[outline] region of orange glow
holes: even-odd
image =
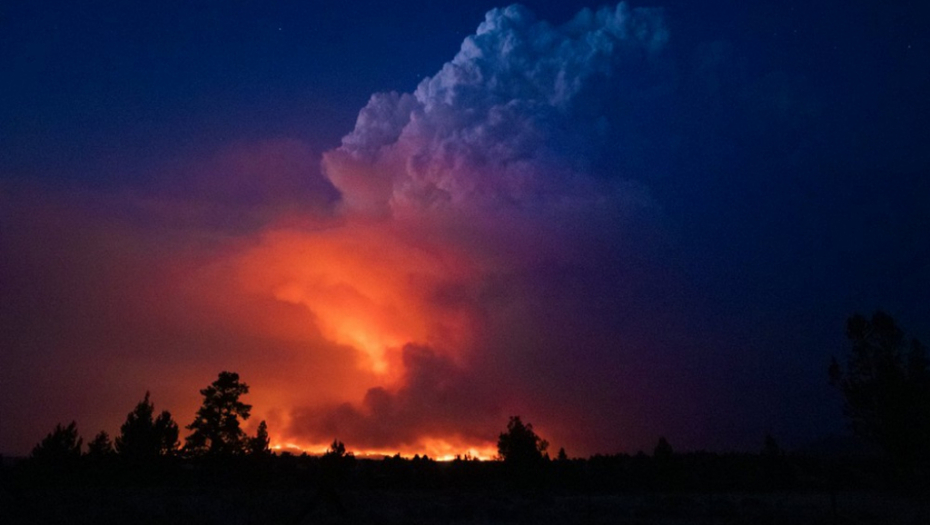
[[[467,457],[484,461],[496,459],[497,453],[496,447],[488,443],[468,445],[454,438],[434,438],[426,437],[420,439],[417,444],[403,446],[393,449],[354,449],[347,444],[348,452],[358,457],[386,457],[398,454],[409,459],[415,455],[426,456],[438,461],[451,461],[458,457],[463,458]],[[300,454],[305,452],[310,455],[323,455],[328,449],[331,444],[299,444],[292,442],[282,442],[272,441],[270,448],[277,453],[288,452],[295,454]]]
[[[303,202],[286,200],[283,213],[274,201],[244,209],[234,196],[215,202],[181,185],[177,195],[147,194],[128,211],[116,204],[124,195],[62,193],[55,201],[42,194],[28,195],[4,208],[16,205],[15,245],[25,247],[11,272],[22,281],[42,284],[19,299],[48,308],[48,319],[27,324],[26,339],[44,341],[61,366],[58,379],[72,386],[48,391],[60,394],[54,418],[79,420],[88,433],[101,428],[115,435],[129,408],[149,388],[159,409],[168,409],[181,427],[190,422],[202,399],[197,394],[223,369],[238,372],[251,389],[245,401],[253,406],[252,417],[243,427],[251,435],[264,419],[275,449],[323,453],[335,436],[360,455],[380,454],[450,458],[460,454],[489,459],[495,454],[492,445],[457,433],[477,430],[449,415],[433,422],[434,408],[411,403],[434,392],[468,392],[460,383],[447,386],[448,372],[466,368],[482,320],[476,284],[491,266],[481,227],[473,231],[439,214],[383,220],[335,214],[323,206],[318,214],[288,207]],[[203,175],[203,184],[226,188],[228,165],[238,165],[239,154]],[[36,429],[31,427],[16,437],[18,450],[27,451]],[[365,442],[369,427],[383,416],[388,423],[378,437]],[[404,347],[410,343],[430,354],[405,361]],[[472,417],[474,413],[437,398],[435,412],[451,407]],[[86,349],[99,353],[102,365],[78,358]],[[246,230],[226,220],[245,213]],[[295,422],[297,413],[329,416],[330,420],[308,418]],[[342,408],[349,407],[365,421],[353,423]],[[42,328],[47,322],[62,327],[53,337]],[[430,388],[404,389],[419,378]],[[396,411],[419,426],[399,424]],[[98,390],[86,390],[86,377],[93,377]],[[426,367],[421,378],[406,367]],[[82,400],[84,411],[76,411],[74,397]],[[265,166],[265,154],[254,165]],[[367,450],[376,443],[385,450]]]
[[[270,361],[262,371],[252,362],[243,376],[253,388],[249,400],[255,408],[255,420],[267,419],[274,450],[322,454],[331,442],[309,442],[293,429],[292,411],[296,408],[313,410],[322,407],[361,406],[370,388],[398,392],[408,379],[403,350],[406,344],[424,345],[454,363],[463,358],[462,350],[470,347],[474,321],[470,310],[454,304],[436,304],[435,291],[446,283],[473,282],[476,262],[439,244],[407,242],[404,228],[396,223],[355,221],[319,229],[269,228],[242,246],[234,247],[199,271],[188,294],[224,318],[236,321],[232,328],[252,337],[281,341],[277,362]],[[452,459],[457,454],[486,459],[494,456],[493,446],[443,435],[441,428],[436,436],[391,446],[390,450],[354,450],[357,455],[426,455]],[[351,435],[333,432],[349,447],[353,446]]]
[[[258,245],[242,254],[235,262],[239,282],[245,292],[270,297],[276,301],[305,308],[307,323],[314,323],[321,336],[327,340],[356,349],[365,357],[360,368],[387,380],[397,379],[402,371],[397,369],[396,350],[408,343],[430,344],[435,338],[434,333],[441,330],[443,347],[448,348],[462,341],[449,340],[449,333],[463,336],[467,332],[458,319],[441,319],[431,309],[424,291],[432,284],[463,272],[460,264],[424,250],[407,246],[389,230],[358,224],[351,224],[331,229],[313,232],[283,230],[266,233]],[[279,335],[283,333],[280,326],[267,327]]]

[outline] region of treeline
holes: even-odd
[[[247,436],[241,427],[241,423],[250,417],[251,406],[241,401],[241,397],[249,392],[248,385],[240,381],[237,373],[223,371],[215,382],[200,391],[203,401],[192,422],[184,428],[190,431],[182,447],[179,440],[180,430],[169,411],[165,410],[157,415],[149,391],[127,416],[118,436],[112,441],[107,431],[100,431],[87,445],[86,453],[82,452],[83,439],[79,435],[76,421],[66,425],[59,424],[33,448],[29,459],[31,464],[47,467],[69,468],[81,464],[97,464],[121,462],[137,467],[162,463],[170,459],[225,458],[244,455],[261,456],[270,454],[268,433],[265,421],[261,421],[254,436]]]
[[[135,467],[113,455],[108,462],[85,457],[63,469],[47,470],[44,465],[26,461],[0,472],[0,523],[272,523],[614,523],[612,517],[636,515],[635,523],[663,523],[670,516],[682,523],[846,523],[837,518],[850,512],[848,503],[832,509],[833,520],[798,520],[794,510],[778,508],[781,501],[795,506],[813,496],[825,510],[838,493],[885,493],[887,488],[901,489],[887,463],[873,460],[837,461],[785,454],[775,448],[756,454],[677,453],[664,446],[651,453],[604,455],[573,459],[564,454],[525,461],[480,461],[464,457],[442,462],[423,456],[374,459],[353,457],[337,440],[323,456],[289,454],[169,457]],[[764,501],[772,494],[779,494],[776,503],[747,508]],[[905,521],[876,519],[855,523],[888,523]],[[747,512],[764,520],[744,518]],[[819,519],[830,515],[816,510]]]
[[[425,456],[403,457],[397,455],[380,459],[358,458],[345,451],[345,446],[337,440],[323,456],[287,453],[257,455],[248,453],[225,456],[164,456],[143,462],[129,461],[116,454],[97,456],[86,454],[62,463],[27,461],[2,468],[5,488],[78,487],[166,487],[178,488],[233,487],[276,489],[304,489],[326,495],[349,490],[465,490],[470,491],[551,490],[587,493],[662,492],[766,492],[792,490],[811,491],[900,488],[903,480],[893,466],[879,456],[833,457],[786,453],[771,444],[758,453],[675,452],[660,445],[653,453],[595,455],[587,458],[549,457],[543,454],[538,461],[516,462],[507,460],[481,461],[466,456],[442,462]]]
[[[156,417],[148,396],[130,413],[112,447],[99,435],[82,455],[75,424],[57,428],[37,446],[29,460],[3,468],[4,486],[9,490],[48,487],[162,487],[182,488],[233,487],[256,489],[307,489],[318,493],[327,501],[339,501],[337,494],[346,490],[466,490],[470,491],[553,490],[586,493],[651,492],[765,492],[791,490],[810,491],[899,488],[902,479],[893,464],[876,455],[843,458],[785,453],[771,436],[766,436],[759,453],[676,452],[666,438],[660,438],[651,453],[596,455],[586,458],[570,458],[563,448],[550,458],[547,441],[536,434],[533,425],[514,415],[498,439],[498,459],[484,462],[467,456],[439,462],[425,455],[406,458],[398,455],[381,459],[356,458],[336,439],[322,456],[269,451],[265,426],[253,437],[231,430],[236,426],[227,421],[225,436],[187,438],[185,447],[178,446],[178,428],[165,411]],[[215,410],[216,398],[226,399],[226,405],[239,407],[239,416],[244,412],[237,395],[215,396],[220,392],[248,391],[235,374],[223,372],[217,382],[206,390],[204,407],[189,428],[205,429],[209,413],[231,413],[227,410]]]
[[[586,491],[673,490],[761,490],[889,487],[897,485],[930,486],[930,375],[925,348],[919,341],[907,338],[891,317],[879,311],[869,319],[856,314],[846,322],[851,351],[844,364],[834,359],[829,368],[829,379],[845,397],[844,410],[855,433],[884,454],[837,459],[786,453],[768,436],[757,454],[676,453],[666,438],[660,438],[651,454],[620,454],[571,459],[563,448],[550,458],[549,444],[519,417],[512,417],[498,439],[499,461],[477,461],[467,457],[441,463],[424,456],[409,459],[396,456],[378,460],[357,459],[336,439],[322,457],[271,453],[266,423],[262,421],[252,437],[242,430],[241,423],[250,417],[251,406],[240,400],[250,389],[235,372],[221,372],[216,381],[200,391],[203,400],[181,445],[179,427],[167,410],[157,413],[148,393],[127,416],[115,440],[102,430],[84,447],[75,422],[58,426],[35,446],[28,461],[2,467],[5,484],[122,484],[314,486],[325,492],[344,487],[367,488],[433,488],[544,487]]]

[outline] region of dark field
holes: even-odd
[[[99,524],[103,523],[220,525],[247,524],[631,524],[930,524],[930,485],[918,469],[906,473],[877,458],[830,458],[783,454],[713,454],[700,452],[661,456],[599,455],[584,459],[545,460],[520,465],[499,461],[458,460],[441,463],[425,457],[406,458],[360,459],[350,456],[269,455],[216,458],[161,458],[135,463],[116,456],[95,459],[85,456],[70,462],[45,463],[32,459],[4,466],[0,472],[0,524]]]
[[[685,493],[581,494],[550,492],[431,490],[346,490],[334,498],[309,490],[218,488],[82,488],[26,490],[18,494],[3,493],[4,523],[74,523],[79,524],[118,523],[149,524],[171,523],[198,524],[477,524],[874,524],[928,524],[928,504],[918,498],[873,491],[842,492],[835,495],[835,507],[830,493],[775,492],[771,493]]]

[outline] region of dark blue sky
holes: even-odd
[[[651,211],[641,231],[591,234],[606,250],[601,262],[572,263],[579,274],[533,269],[524,283],[544,290],[543,279],[579,278],[573,301],[590,308],[598,325],[630,330],[639,347],[650,348],[658,370],[655,381],[638,376],[636,393],[662,396],[663,387],[704,392],[693,405],[665,408],[681,422],[649,424],[623,447],[644,446],[657,432],[680,433],[686,447],[751,448],[767,430],[794,446],[842,429],[838,398],[826,385],[827,358],[844,350],[843,327],[848,314],[886,309],[912,334],[930,339],[930,147],[930,35],[922,2],[667,2],[631,3],[661,8],[669,40],[655,58],[624,61],[621,84],[593,85],[573,110],[594,99],[591,112],[605,111],[613,130],[588,160],[593,177],[627,179],[648,191]],[[64,419],[68,408],[13,374],[66,352],[56,337],[36,340],[37,311],[27,297],[56,304],[48,322],[71,326],[75,304],[45,289],[49,280],[80,281],[80,263],[101,256],[63,233],[65,249],[34,249],[54,242],[31,212],[50,203],[105,223],[136,224],[132,237],[155,252],[176,250],[158,245],[173,227],[233,237],[265,228],[271,222],[257,195],[227,187],[253,184],[249,170],[223,181],[224,163],[198,191],[225,185],[223,203],[249,202],[242,210],[206,219],[180,213],[149,228],[145,205],[106,217],[118,194],[140,199],[191,190],[179,179],[196,179],[205,160],[259,143],[301,144],[296,178],[286,199],[269,189],[268,208],[308,205],[318,216],[338,215],[339,193],[319,172],[320,155],[339,146],[374,92],[409,93],[453,58],[495,2],[150,2],[11,2],[0,7],[0,201],[3,289],[16,289],[0,310],[6,329],[3,381],[19,389],[36,389],[21,398]],[[539,19],[560,25],[584,7],[600,7],[583,1],[524,2]],[[590,414],[646,415],[661,399],[600,404]],[[622,429],[587,442],[540,415],[543,425],[581,450],[599,447]],[[3,387],[3,410],[18,422],[20,393]],[[21,452],[28,436],[5,431],[0,446]],[[87,360],[104,359],[106,341],[79,345]],[[256,166],[274,164],[275,154],[294,155],[289,146],[256,154]],[[596,353],[571,357],[594,368],[614,360]],[[636,290],[614,284],[632,273],[648,274]],[[518,394],[545,381],[514,387],[515,407],[534,407]],[[546,363],[571,354],[554,343]],[[92,423],[109,424],[109,418],[78,408]],[[256,176],[278,178],[279,169],[255,167]],[[615,302],[597,295],[602,291],[631,294]],[[227,366],[206,358],[197,362],[208,368]],[[484,370],[487,362],[476,358],[470,370]],[[586,323],[574,319],[564,326],[580,330]],[[74,270],[32,270],[42,264]],[[37,440],[45,428],[29,429]],[[688,398],[683,390],[668,399]]]
[[[45,2],[13,2],[2,11],[4,85],[2,110],[5,172],[69,172],[76,178],[102,180],[126,177],[112,172],[191,148],[209,148],[236,139],[272,136],[296,136],[314,141],[321,148],[335,146],[372,92],[410,89],[449,58],[494,2],[352,2],[265,2],[144,4]],[[809,135],[830,148],[819,161],[851,168],[920,170],[928,161],[919,140],[926,108],[927,37],[920,29],[925,17],[916,1],[879,4],[760,2],[667,2],[638,3],[666,8],[679,89],[675,101],[690,107],[706,96],[694,84],[701,60],[720,60],[714,71],[724,95],[748,97],[747,89],[769,89],[768,100],[746,100],[723,115],[679,114],[661,125],[694,125],[693,119],[713,118],[706,124],[727,128],[736,135],[745,123],[730,119],[762,120],[773,115],[760,112],[815,112],[816,122],[804,121],[805,115],[782,115],[781,124],[804,126],[778,135]],[[527,2],[538,18],[558,23],[569,19],[585,2]],[[101,174],[100,161],[114,156],[119,167]]]

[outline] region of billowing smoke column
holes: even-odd
[[[410,94],[375,93],[340,147],[323,155],[323,172],[342,194],[342,212],[347,222],[338,235],[356,235],[369,239],[367,264],[391,266],[392,293],[420,321],[419,331],[396,332],[373,353],[384,382],[369,389],[363,400],[294,410],[289,431],[295,440],[319,442],[336,437],[367,450],[453,449],[488,451],[508,415],[522,413],[557,440],[582,451],[619,450],[638,437],[636,429],[622,428],[636,415],[628,408],[648,394],[642,380],[645,360],[631,357],[649,351],[643,338],[654,331],[642,323],[669,277],[653,267],[648,227],[655,208],[647,192],[649,137],[641,124],[661,102],[666,83],[661,52],[668,38],[659,11],[619,7],[583,12],[559,28],[537,20],[522,6],[491,10],[474,35],[467,38],[455,58]],[[316,294],[301,292],[292,287],[294,300],[319,313]],[[388,307],[377,314],[386,326],[407,322]],[[391,253],[417,253],[417,265],[406,265]],[[332,324],[322,315],[320,326]]]
[[[581,12],[570,23],[557,28],[536,20],[528,10],[517,5],[490,11],[474,35],[467,38],[456,56],[433,77],[423,80],[413,94],[376,93],[360,113],[355,129],[343,139],[342,147],[325,155],[324,169],[352,211],[401,214],[442,207],[493,209],[504,207],[549,207],[580,198],[587,205],[619,196],[634,199],[626,182],[636,177],[625,168],[635,164],[623,156],[636,157],[641,137],[629,132],[629,125],[661,88],[652,65],[668,37],[658,12],[651,10],[631,10],[622,4],[615,8]]]
[[[663,252],[661,207],[648,191],[661,168],[661,147],[669,142],[654,129],[666,110],[670,79],[662,50],[667,38],[659,12],[622,6],[585,12],[559,28],[538,20],[518,6],[491,11],[453,60],[409,94],[374,94],[340,147],[323,155],[322,173],[310,178],[318,159],[301,143],[289,140],[239,145],[154,179],[153,187],[113,193],[63,191],[51,196],[39,188],[0,187],[0,252],[17,255],[0,261],[0,280],[11,284],[0,307],[2,330],[4,385],[24,395],[0,402],[23,453],[56,422],[77,419],[87,434],[102,428],[116,434],[123,416],[147,389],[183,423],[196,411],[197,391],[224,369],[237,371],[252,388],[253,420],[267,419],[273,443],[320,451],[336,437],[354,451],[492,455],[496,436],[511,415],[521,414],[553,443],[577,455],[648,447],[661,434],[702,442],[693,430],[667,426],[709,402],[695,395],[686,370],[690,338],[680,337],[682,285]],[[36,422],[33,406],[47,407]]]

